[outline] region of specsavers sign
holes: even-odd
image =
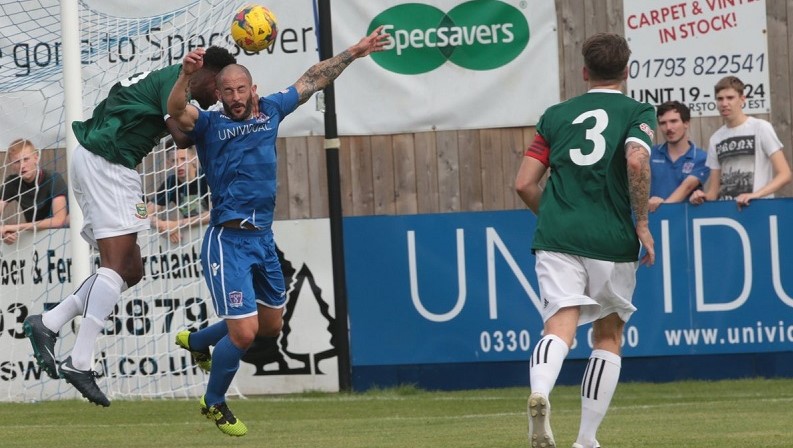
[[[559,101],[559,79],[555,8],[552,0],[530,1],[473,0],[469,1],[435,0],[426,2],[360,1],[333,2],[334,48],[339,49],[359,39],[362,34],[381,26],[393,38],[385,50],[355,64],[336,81],[337,104],[340,127],[353,134],[381,134],[407,132],[535,125],[545,108]]]
[[[384,11],[374,18],[370,26],[370,31],[381,25],[384,31],[393,37],[385,52],[371,55],[375,62],[386,70],[403,74],[417,74],[429,72],[441,66],[447,61],[465,69],[476,70],[492,70],[506,65],[520,55],[525,49],[529,41],[530,29],[525,16],[516,8],[499,0],[468,1],[454,7],[447,13],[431,5],[415,3],[398,5]]]

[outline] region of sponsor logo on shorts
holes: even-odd
[[[243,293],[240,291],[231,291],[228,295],[228,303],[229,307],[236,308],[243,306]]]
[[[148,216],[148,212],[145,203],[139,203],[135,205],[136,211],[135,216],[140,219],[146,219]]]
[[[212,276],[216,276],[220,266],[218,263],[211,263],[210,267],[212,272]]]

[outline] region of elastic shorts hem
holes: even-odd
[[[549,305],[542,313],[543,322],[547,322],[547,320],[562,309],[572,307],[581,306],[581,311],[579,317],[578,326],[584,325],[597,319],[601,309],[601,305],[589,297],[584,296],[580,296],[558,301]]]
[[[227,319],[234,320],[242,319],[258,315],[258,312],[254,312],[250,313],[237,315],[226,315],[218,314],[218,317],[223,319]]]
[[[149,229],[151,224],[148,218],[144,219],[146,220],[141,220],[140,224],[123,229],[103,230],[105,231],[95,232],[94,236],[97,240],[114,237],[126,235],[134,233],[139,233]]]
[[[262,300],[256,300],[257,305],[261,305],[268,308],[275,309],[283,309],[286,305],[286,298],[282,303],[278,304],[271,304],[267,303]]]

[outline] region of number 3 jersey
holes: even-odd
[[[299,95],[292,85],[286,90],[259,99],[259,114],[246,120],[234,121],[222,111],[199,111],[199,116],[193,130],[187,133],[196,143],[198,157],[205,174],[211,194],[212,207],[210,225],[218,225],[227,221],[240,219],[264,229],[271,227],[275,205],[277,181],[276,137],[281,121],[299,105]]]
[[[640,248],[633,221],[628,181],[625,145],[628,141],[635,141],[650,151],[656,121],[654,108],[649,104],[641,103],[614,90],[594,89],[585,94],[550,107],[544,113],[537,126],[537,136],[525,155],[539,160],[551,169],[540,203],[538,220],[532,248],[618,262],[637,261]]]

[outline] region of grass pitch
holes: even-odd
[[[224,435],[198,412],[198,400],[114,401],[110,408],[102,409],[83,401],[66,401],[0,404],[0,447],[169,447],[210,447],[221,446],[296,448],[387,448],[426,447],[430,448],[463,447],[491,448],[527,446],[526,401],[529,388],[514,388],[445,392],[427,392],[408,387],[349,394],[310,393],[298,395],[229,399],[229,407],[249,426],[248,436],[235,438]],[[793,379],[767,380],[758,379],[734,381],[620,384],[610,410],[597,436],[604,448],[651,447],[793,447],[792,417]],[[559,448],[571,447],[577,434],[580,405],[577,387],[559,386],[551,395],[553,428]]]

